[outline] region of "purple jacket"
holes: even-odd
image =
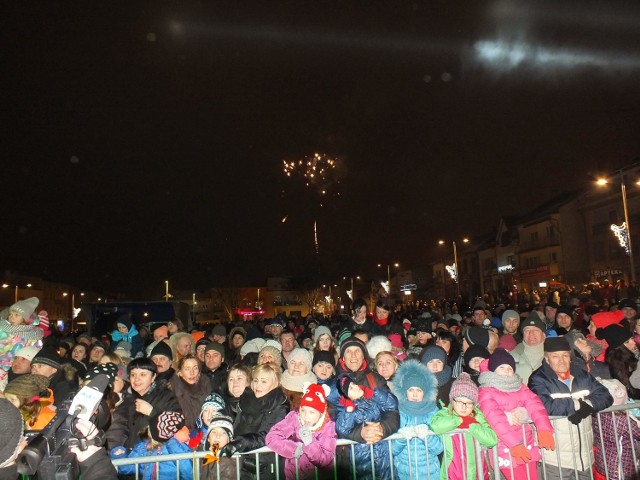
[[[327,413],[327,421],[318,431],[312,432],[313,440],[310,445],[303,445],[303,454],[298,460],[299,478],[314,478],[315,467],[322,469],[329,469],[332,474],[331,466],[335,456],[336,442],[336,434],[335,425]],[[287,480],[296,479],[296,462],[294,455],[298,443],[303,443],[298,435],[300,427],[298,411],[292,411],[281,421],[272,427],[266,437],[266,445],[276,453],[285,459],[285,476]]]

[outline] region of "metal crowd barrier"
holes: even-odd
[[[572,450],[569,445],[558,441],[558,435],[554,433],[556,451],[541,451],[542,458],[534,472],[533,479],[528,470],[525,478],[514,478],[513,461],[505,474],[501,473],[497,446],[490,449],[483,448],[474,440],[476,464],[486,463],[490,479],[507,478],[518,480],[552,479],[581,480],[640,480],[640,427],[629,411],[640,406],[640,402],[608,408],[582,423],[579,428],[568,428],[570,443],[575,440],[592,442],[593,448],[588,448],[588,463],[582,462],[579,453]],[[176,480],[180,479],[179,460],[189,460],[193,464],[193,479],[229,480],[221,475],[220,464],[214,463],[203,468],[214,471],[203,472],[202,459],[208,451],[179,454],[118,459],[112,461],[115,466],[155,463],[157,470],[162,462],[176,462]],[[359,474],[355,459],[354,441],[341,439],[337,441],[336,454],[331,469],[320,471],[316,468],[314,479],[326,478],[359,480],[366,478]],[[257,465],[262,454],[276,455],[271,467],[271,471],[261,473],[256,467],[255,478],[259,480],[284,479],[285,475],[278,455],[268,448],[263,448],[234,456],[236,479],[241,480],[241,459],[245,456],[254,456]],[[391,467],[389,472],[376,472],[374,449],[370,445],[371,478],[407,480],[398,476],[395,466],[392,445],[393,441],[410,442],[397,433],[383,440],[388,445]],[[433,480],[433,476],[429,471],[414,472],[410,470],[408,480]],[[565,417],[550,417],[555,431],[562,421],[569,422]],[[476,480],[485,480],[483,468],[476,468]],[[440,436],[444,437],[463,433],[465,430],[455,430]],[[411,438],[411,442],[420,441],[427,443],[428,438]],[[440,464],[449,460],[444,453],[439,458]],[[310,477],[302,477],[296,469],[296,480],[305,480]],[[563,464],[563,457],[571,457],[570,464]],[[408,448],[409,464],[413,464],[411,457],[412,451]],[[426,447],[426,464],[429,464],[429,451]],[[140,477],[136,468],[136,480]],[[464,476],[463,480],[475,480]],[[524,439],[525,429],[523,424],[522,429]],[[462,443],[462,434],[458,438]]]

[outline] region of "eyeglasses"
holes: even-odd
[[[461,401],[454,399],[453,401],[457,406],[462,407],[468,408],[472,408],[474,407],[474,403],[473,402],[469,402]]]

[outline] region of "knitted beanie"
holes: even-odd
[[[211,342],[212,341],[205,337],[203,337],[197,341],[195,347],[196,351],[201,346],[205,346],[205,347],[211,343]]]
[[[148,358],[153,358],[154,356],[159,355],[164,356],[171,360],[173,359],[173,354],[170,346],[164,341],[160,341],[152,350]]]
[[[15,356],[18,357],[18,356],[26,359],[30,361],[31,362],[40,349],[36,347],[32,346],[28,346],[22,348],[15,353]]]
[[[116,320],[116,328],[119,326],[123,326],[127,328],[127,330],[131,330],[132,324],[130,317],[128,313],[126,313],[122,315]]]
[[[494,352],[489,358],[488,366],[490,371],[494,372],[500,366],[506,364],[512,367],[512,368],[515,373],[516,366],[514,357],[505,350],[501,348],[497,348]]]
[[[502,315],[501,318],[503,325],[505,321],[506,320],[510,318],[514,318],[518,320],[519,323],[520,321],[520,317],[519,313],[514,310],[505,310]]]
[[[617,324],[624,318],[624,313],[620,310],[610,312],[602,312],[596,313],[592,315],[591,320],[597,328],[604,328],[610,325]]]
[[[21,316],[25,321],[28,321],[35,311],[39,303],[39,299],[36,297],[31,297],[24,300],[21,300],[13,304],[9,309],[10,312],[15,312]]]
[[[121,357],[127,358],[131,358],[131,353],[132,347],[131,343],[124,341],[120,341],[117,345],[114,351],[114,353],[115,353]]]
[[[472,359],[478,357],[485,359],[487,359],[491,356],[486,348],[479,345],[471,345],[465,352],[463,356],[465,365],[469,365]]]
[[[383,351],[390,352],[392,351],[392,345],[390,340],[385,336],[381,335],[377,335],[372,337],[369,341],[366,346],[369,357],[373,359],[376,358],[377,354]]]
[[[338,376],[336,382],[336,386],[339,392],[343,397],[348,398],[348,394],[350,385],[355,381],[349,374],[342,374]]]
[[[626,328],[621,325],[614,324],[600,329],[600,328],[596,330],[595,334],[598,339],[602,339],[606,340],[608,345],[610,349],[617,348],[628,340],[633,337],[632,333]]]
[[[270,353],[273,357],[273,361],[278,367],[282,367],[282,357],[281,353],[278,349],[271,345],[267,345],[262,348],[258,356],[258,364],[260,364],[262,356],[266,353]]]
[[[205,356],[208,351],[212,351],[213,350],[217,352],[221,355],[224,360],[225,356],[225,350],[224,345],[216,341],[213,341],[206,345],[205,350]]]
[[[62,360],[55,349],[50,346],[46,346],[39,351],[33,358],[31,362],[33,366],[33,364],[44,364],[56,369],[60,369],[61,367]]]
[[[473,381],[468,373],[462,372],[454,382],[451,387],[449,396],[450,400],[461,397],[467,398],[477,405],[478,397],[478,387]]]
[[[234,430],[233,424],[233,420],[229,417],[221,414],[217,414],[212,417],[205,436],[204,441],[206,442],[212,430],[216,428],[221,428],[226,434],[230,443],[233,440]]]
[[[445,365],[447,361],[447,355],[445,350],[441,347],[437,345],[427,345],[422,351],[421,357],[421,361],[425,366],[431,361],[436,359],[440,360]]]
[[[45,376],[37,374],[25,374],[17,377],[8,383],[4,391],[4,394],[12,394],[18,397],[26,398],[30,399],[37,396],[49,386],[49,378]]]
[[[22,414],[12,403],[5,399],[0,398],[0,424],[2,428],[3,435],[0,444],[0,467],[6,462],[15,454],[23,436],[24,424]]]
[[[313,357],[312,353],[308,350],[303,348],[294,348],[289,355],[288,362],[295,361],[303,362],[307,368],[307,372],[310,372],[312,369],[312,365]]]
[[[327,351],[320,351],[315,353],[313,357],[312,366],[314,366],[319,363],[323,362],[328,363],[335,368],[336,364],[335,358],[333,354]]]
[[[320,336],[325,334],[330,336],[331,338],[331,332],[329,328],[325,326],[322,325],[317,327],[316,328],[313,335],[313,341],[315,345],[319,340]]]
[[[306,406],[314,409],[320,413],[325,413],[327,410],[327,398],[329,386],[321,385],[315,383],[305,386],[303,395],[300,402],[300,408]]]
[[[464,337],[470,346],[473,345],[478,345],[482,346],[486,348],[488,346],[490,337],[487,329],[480,327],[470,327],[465,330]]]
[[[164,411],[159,414],[149,417],[149,428],[150,436],[155,440],[159,442],[166,442],[185,425],[185,418],[181,412],[173,411]]]
[[[365,359],[369,356],[365,344],[361,340],[354,336],[350,336],[342,342],[340,349],[340,358],[344,359],[344,354],[347,348],[354,346],[360,348]]]
[[[225,402],[223,398],[218,394],[214,392],[209,394],[205,399],[202,405],[201,410],[201,415],[205,409],[212,407],[216,409],[219,412],[225,409]]]
[[[274,347],[280,352],[282,352],[282,346],[280,342],[274,339],[267,339],[264,344],[263,347],[266,346],[270,346]]]

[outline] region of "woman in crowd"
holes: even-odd
[[[480,365],[482,361],[488,359],[490,356],[489,352],[485,347],[475,344],[469,347],[464,353],[464,360],[463,371],[469,374],[473,381],[479,386]]]
[[[564,335],[570,345],[573,355],[572,363],[576,364],[593,375],[598,378],[612,378],[607,364],[596,359],[602,351],[602,346],[595,342],[586,339],[584,334],[576,329],[572,329]]]
[[[374,363],[377,373],[381,375],[387,382],[391,388],[391,384],[393,380],[394,375],[398,369],[399,363],[396,357],[389,351],[380,351],[375,357]]]
[[[87,370],[91,369],[100,362],[101,358],[104,356],[107,350],[106,344],[98,340],[93,343],[89,349],[88,356]]]
[[[640,353],[637,345],[630,330],[622,325],[615,324],[596,330],[596,338],[605,339],[608,345],[605,356],[605,362],[609,367],[612,378],[619,380],[627,389],[628,397],[634,400],[640,400],[640,389],[634,388],[630,382],[630,377],[636,369]]]
[[[233,327],[229,333],[228,337],[228,341],[231,352],[231,358],[225,359],[229,365],[237,362],[241,360],[240,351],[245,342],[247,334],[246,330],[242,327]]]
[[[223,396],[225,403],[225,413],[234,418],[236,417],[238,410],[238,404],[241,397],[245,390],[251,386],[251,369],[247,366],[243,364],[234,364],[229,370],[227,380],[227,387]]]
[[[252,372],[251,388],[245,390],[240,399],[238,406],[238,411],[234,423],[234,440],[225,446],[220,452],[220,456],[231,456],[237,453],[245,452],[265,446],[265,438],[272,426],[284,419],[288,411],[288,401],[279,386],[281,373],[280,368],[275,365],[268,363],[256,366]],[[241,456],[241,478],[256,478],[259,470],[259,477],[264,480],[275,478],[275,454],[260,454],[259,463],[255,464],[255,457],[250,455]]]
[[[437,399],[438,403],[448,404],[449,398],[449,393],[453,382],[452,373],[452,367],[446,363],[447,359],[446,353],[443,348],[436,345],[429,345],[422,350],[421,361],[436,378],[438,388]]]
[[[453,367],[461,354],[461,348],[458,339],[455,334],[448,330],[440,330],[440,329],[435,332],[434,343],[444,349],[447,354],[447,364]]]
[[[194,354],[189,353],[182,357],[177,364],[177,373],[170,378],[169,384],[179,403],[185,418],[185,424],[188,429],[192,430],[200,413],[202,404],[207,396],[212,390],[212,386],[211,382],[207,376],[202,374],[202,365]]]
[[[327,351],[334,355],[336,363],[338,359],[337,343],[335,339],[331,334],[330,328],[322,325],[315,328],[313,336],[313,349],[312,353],[316,353],[322,351]]]
[[[312,353],[308,350],[301,348],[295,348],[290,352],[287,364],[287,370],[281,375],[280,384],[283,392],[289,401],[289,410],[297,410],[304,391],[303,387],[305,383],[316,383],[317,379],[315,375],[312,371]]]

